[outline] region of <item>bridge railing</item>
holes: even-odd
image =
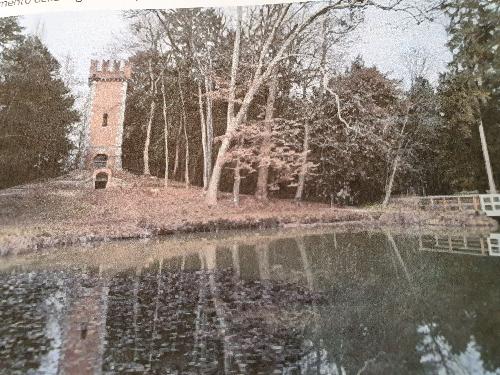
[[[481,201],[481,197],[478,193],[477,195],[464,195],[442,196],[409,197],[393,198],[391,203],[399,204],[410,205],[416,208],[430,210],[463,211],[472,211],[476,212],[482,210]]]
[[[496,233],[491,235],[488,239],[488,243],[489,247],[490,255],[495,256],[500,256],[500,233]]]
[[[461,211],[482,212],[488,216],[496,217],[500,217],[500,194],[470,194],[466,195],[431,196],[419,197],[395,197],[391,199],[391,203],[398,205],[427,210]]]
[[[485,195],[481,195],[480,197],[481,203],[481,210],[487,214],[489,216],[493,216],[500,217],[500,194],[489,194]]]

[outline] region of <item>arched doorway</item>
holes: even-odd
[[[104,172],[101,172],[97,174],[95,178],[95,189],[106,189],[108,181],[108,174]]]
[[[93,165],[94,164],[94,169],[100,169],[105,168],[107,167],[108,157],[107,155],[103,154],[99,154],[94,157]]]

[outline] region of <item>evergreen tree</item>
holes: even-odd
[[[72,108],[74,101],[63,81],[58,78],[60,65],[36,36],[29,36],[1,53],[0,65],[0,188],[27,182],[39,178],[56,176],[62,172],[71,146],[68,136],[71,125],[78,120],[78,114]]]
[[[437,153],[436,163],[436,173],[439,173],[441,182],[440,193],[449,193],[480,190],[484,191],[487,187],[487,183],[478,129],[478,121],[476,107],[471,97],[468,81],[469,77],[462,73],[457,75],[447,74],[442,76],[438,89],[439,104],[443,122],[438,134],[435,149]]]
[[[461,0],[451,2],[446,7],[446,12],[450,19],[448,30],[450,37],[448,45],[453,54],[453,59],[450,63],[451,73],[458,74],[462,72],[466,74],[468,83],[472,89],[475,85],[477,89],[471,92],[482,99],[491,99],[491,95],[498,91],[500,78],[500,55],[498,51],[500,44],[500,30],[498,26],[500,15],[500,3],[488,0]]]
[[[442,129],[442,124],[436,92],[428,80],[422,77],[417,77],[407,94],[407,99],[410,107],[406,131],[403,142],[403,158],[405,158],[409,166],[402,177],[403,191],[407,191],[412,190],[416,193],[424,195],[431,194],[437,194],[442,192],[442,180],[440,170],[436,162],[440,145],[438,145],[438,132]]]
[[[313,123],[311,139],[312,146],[311,161],[319,164],[307,195],[329,199],[347,190],[356,203],[374,202],[383,197],[385,177],[390,171],[395,149],[399,139],[401,130],[400,116],[401,112],[400,98],[401,94],[397,82],[388,78],[375,67],[366,67],[361,59],[356,59],[346,73],[334,77],[329,83],[327,91],[322,100]]]
[[[22,30],[21,26],[19,25],[16,17],[3,17],[5,18],[0,17],[0,50],[11,42],[20,41],[22,38],[21,32]]]
[[[445,5],[445,10],[450,19],[448,30],[450,37],[448,45],[453,54],[453,59],[450,65],[450,72],[441,80],[443,113],[451,115],[447,119],[449,135],[453,137],[449,141],[453,143],[465,142],[462,146],[468,149],[457,147],[454,154],[450,154],[446,158],[460,160],[464,150],[470,150],[479,155],[471,154],[464,162],[462,171],[459,167],[454,167],[456,173],[451,183],[453,189],[465,188],[486,189],[484,181],[485,167],[477,162],[478,157],[484,160],[481,149],[476,147],[479,137],[478,124],[483,123],[493,168],[493,174],[498,182],[500,174],[500,149],[498,120],[500,92],[500,56],[498,49],[500,45],[500,30],[497,25],[500,14],[500,3],[487,0],[460,0],[451,2]],[[457,117],[457,113],[462,113],[464,117]],[[458,125],[458,129],[450,128]]]

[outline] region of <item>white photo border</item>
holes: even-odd
[[[0,17],[17,16],[55,12],[110,10],[151,9],[197,8],[218,7],[229,7],[271,4],[294,3],[306,2],[303,0],[0,0]]]

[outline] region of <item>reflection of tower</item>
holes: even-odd
[[[108,288],[103,280],[100,280],[95,287],[83,288],[82,295],[73,300],[66,313],[65,326],[62,345],[62,357],[59,365],[60,373],[65,374],[94,374],[99,373],[102,366],[104,347],[107,308]]]
[[[102,173],[108,173],[121,169],[123,126],[127,85],[127,81],[131,76],[131,68],[129,62],[117,61],[100,61],[92,60],[91,64],[89,82],[91,90],[91,105],[89,125],[89,145],[87,153],[87,168],[94,170],[102,170]]]

